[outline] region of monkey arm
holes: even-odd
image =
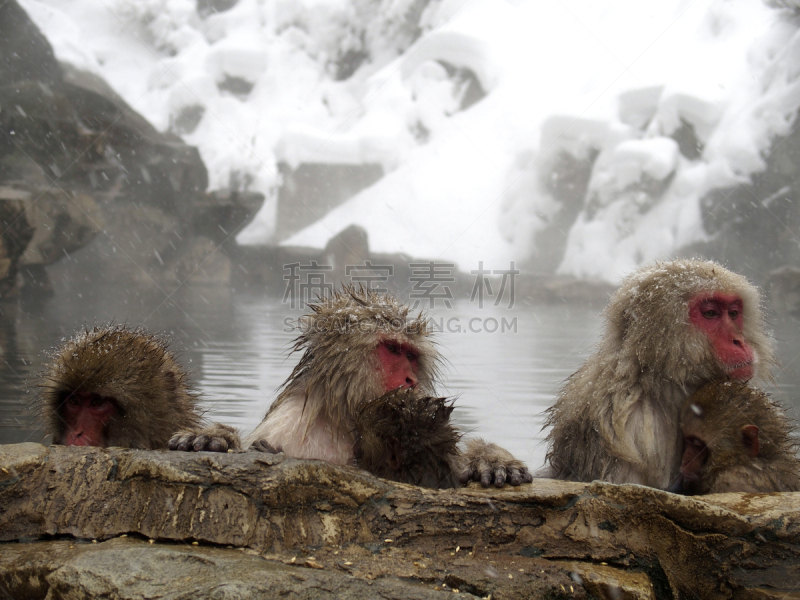
[[[186,451],[208,451],[215,452],[240,451],[242,446],[240,438],[236,430],[232,427],[219,423],[215,423],[207,427],[189,430],[183,430],[175,433],[169,441],[168,446],[169,450]]]
[[[514,458],[512,454],[495,444],[487,442],[481,439],[471,439],[466,442],[464,452],[453,461],[454,477],[464,484],[471,480],[480,481],[483,487],[488,487],[493,484],[496,488],[503,487],[507,482],[514,486],[532,482],[533,477],[523,462]]]

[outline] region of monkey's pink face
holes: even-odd
[[[388,392],[400,388],[411,388],[416,386],[418,381],[419,359],[419,353],[412,345],[399,343],[393,340],[384,340],[375,347],[383,378],[384,391]]]
[[[118,410],[114,400],[95,393],[77,392],[70,396],[63,404],[61,414],[66,424],[65,430],[62,442],[64,445],[85,446],[106,446],[105,437],[105,428],[107,423]]]
[[[753,377],[754,352],[746,341],[743,334],[744,319],[742,299],[737,295],[715,292],[711,294],[704,293],[694,296],[689,303],[690,322],[708,336],[717,357],[731,379],[746,381]]]

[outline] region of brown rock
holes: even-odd
[[[357,469],[275,455],[148,452],[118,449],[46,447],[34,444],[0,446],[0,541],[15,542],[66,536],[100,542],[125,534],[157,541],[152,545],[136,543],[142,558],[80,559],[52,541],[34,557],[22,544],[0,544],[0,581],[10,589],[35,589],[80,598],[101,592],[122,597],[145,597],[129,566],[137,560],[165,565],[165,570],[141,566],[152,585],[168,582],[189,593],[201,584],[192,564],[215,564],[227,575],[234,572],[233,557],[253,563],[251,554],[214,549],[220,555],[171,543],[230,546],[263,556],[263,577],[279,588],[292,578],[283,568],[292,564],[304,578],[296,589],[359,596],[365,585],[412,585],[386,592],[386,597],[409,598],[444,589],[496,598],[551,597],[710,598],[763,597],[761,590],[791,592],[800,576],[800,505],[797,494],[730,494],[690,498],[636,485],[586,484],[542,480],[517,488],[497,491],[472,488],[438,491],[385,482]],[[86,552],[128,552],[128,545],[92,545]],[[246,591],[252,583],[232,576],[231,582]],[[251,566],[236,572],[254,572]]]

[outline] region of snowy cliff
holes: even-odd
[[[52,43],[58,58],[102,75],[124,99],[162,130],[170,129],[198,148],[209,170],[211,187],[248,187],[269,197],[256,221],[239,236],[242,243],[267,243],[275,236],[279,163],[293,168],[302,163],[380,164],[386,175],[285,242],[322,248],[332,236],[354,222],[368,230],[371,249],[455,261],[463,270],[477,269],[479,260],[495,270],[515,261],[531,269],[613,280],[637,266],[710,240],[705,214],[724,205],[724,196],[711,208],[702,204],[712,190],[749,183],[751,174],[765,169],[764,156],[774,139],[789,134],[800,102],[800,36],[789,15],[752,0],[670,0],[656,3],[633,0],[567,0],[559,2],[464,0],[241,0],[222,13],[194,0],[25,0],[21,3]]]

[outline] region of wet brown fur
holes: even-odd
[[[684,400],[707,381],[725,376],[707,337],[689,323],[688,301],[697,293],[718,291],[741,296],[743,303],[745,339],[756,355],[755,378],[768,379],[774,363],[771,338],[765,333],[760,294],[746,279],[711,261],[675,260],[643,268],[626,279],[612,298],[605,312],[606,330],[598,349],[568,381],[547,413],[547,426],[551,427],[545,475],[560,479],[587,481],[599,479],[616,483],[638,483],[666,489],[678,472],[682,442],[679,426],[679,416]]]
[[[48,432],[56,444],[62,443],[66,425],[61,417],[61,407],[72,394],[80,391],[93,392],[114,398],[121,414],[112,418],[106,428],[106,441],[109,446],[145,449],[164,449],[173,433],[178,429],[197,427],[201,420],[197,408],[197,394],[191,390],[185,373],[169,350],[165,341],[142,330],[114,324],[106,326],[96,326],[69,339],[51,353],[50,361],[39,378],[37,401]]]
[[[355,442],[354,453],[357,465],[380,477],[396,481],[432,488],[447,488],[458,487],[453,474],[453,459],[459,455],[458,445],[461,435],[449,422],[453,407],[446,398],[424,396],[411,389],[392,391],[379,398],[360,404],[355,415]]]
[[[686,401],[681,415],[682,435],[696,437],[707,445],[709,455],[699,474],[699,481],[684,484],[682,492],[690,494],[700,494],[730,492],[767,492],[800,491],[800,463],[797,456],[798,445],[792,434],[793,427],[780,406],[762,391],[739,382],[719,381],[707,384]],[[742,438],[742,428],[749,425],[758,426],[758,453],[753,457]]]

